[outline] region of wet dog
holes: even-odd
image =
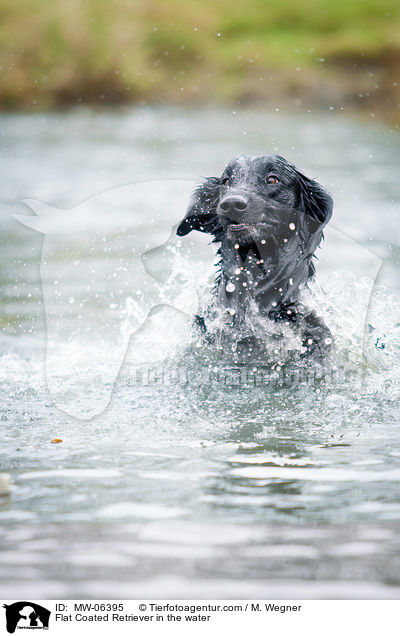
[[[211,234],[214,243],[218,244],[219,270],[215,290],[216,303],[230,315],[232,329],[244,324],[249,313],[255,309],[258,315],[277,322],[289,324],[301,332],[304,357],[312,354],[325,355],[332,342],[331,334],[322,320],[312,311],[308,311],[300,302],[300,292],[315,273],[313,257],[323,237],[323,230],[331,218],[333,207],[333,199],[320,184],[304,175],[292,164],[279,155],[251,156],[237,156],[227,164],[221,177],[209,177],[195,190],[184,218],[177,227],[177,235],[183,236],[194,230]],[[196,319],[203,330],[207,331],[207,314]]]

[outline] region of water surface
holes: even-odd
[[[1,396],[1,470],[12,473],[12,494],[0,499],[1,595],[10,598],[236,597],[303,598],[399,598],[400,455],[398,358],[399,354],[398,223],[400,141],[388,128],[347,120],[344,115],[307,113],[302,118],[260,111],[189,111],[161,108],[106,112],[77,111],[48,115],[2,115],[1,254],[0,354]],[[335,213],[317,262],[318,284],[308,292],[307,300],[323,314],[335,337],[337,375],[325,382],[312,378],[293,383],[252,384],[226,380],[231,360],[226,352],[206,350],[192,327],[192,314],[209,300],[214,273],[213,250],[201,236],[174,240],[172,227],[182,218],[192,185],[203,175],[220,174],[227,159],[240,153],[279,152],[326,186],[335,198]],[[30,215],[29,208],[19,201],[26,198],[47,202],[41,234],[19,223],[12,215]],[[119,374],[116,353],[131,340]]]

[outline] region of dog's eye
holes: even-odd
[[[222,185],[226,185],[225,186],[229,185],[230,179],[230,177],[223,177],[221,180]]]
[[[274,185],[279,183],[279,180],[277,176],[273,175],[269,175],[266,179],[266,183]]]

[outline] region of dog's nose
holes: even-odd
[[[243,212],[247,209],[248,205],[246,200],[241,196],[229,196],[223,199],[220,203],[219,207],[224,213],[228,213]]]

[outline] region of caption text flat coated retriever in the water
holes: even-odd
[[[229,318],[229,329],[239,330],[254,309],[266,320],[287,324],[302,335],[302,358],[324,357],[331,345],[331,334],[321,318],[300,304],[300,290],[315,273],[313,256],[323,237],[323,229],[332,217],[333,200],[323,187],[297,170],[294,165],[277,155],[253,156],[244,155],[232,159],[227,165],[221,177],[208,177],[194,192],[185,217],[177,227],[177,235],[183,236],[194,230],[212,234],[214,243],[218,243],[219,269],[215,290],[215,303]],[[207,334],[208,311],[196,321]]]

